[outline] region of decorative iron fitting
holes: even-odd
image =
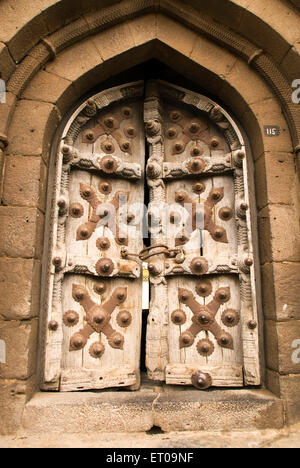
[[[88,340],[93,333],[103,333],[107,338],[109,345],[115,349],[123,349],[124,343],[124,336],[112,328],[110,323],[112,314],[117,306],[119,306],[125,302],[127,298],[127,287],[120,287],[115,289],[108,300],[99,306],[91,297],[88,291],[84,286],[73,284],[72,295],[74,300],[79,303],[84,308],[86,315],[86,324],[83,329],[73,335],[70,341],[70,351],[80,350],[84,348]],[[118,315],[117,321],[123,329],[131,325],[132,319],[130,312],[126,311],[120,311]],[[101,343],[94,343],[90,348],[90,355],[95,358],[101,358],[105,350]],[[66,321],[70,311],[64,315]]]
[[[197,371],[193,373],[191,379],[192,385],[196,388],[200,390],[205,390],[211,387],[212,385],[212,380],[211,376],[207,373],[204,373],[200,371]]]
[[[233,349],[233,340],[232,336],[220,327],[215,318],[222,304],[227,303],[230,299],[230,287],[221,287],[216,291],[212,300],[206,305],[202,305],[197,302],[194,295],[191,290],[179,288],[178,293],[179,301],[191,310],[193,314],[191,327],[183,332],[180,336],[179,341],[180,348],[188,347],[192,346],[197,335],[202,331],[208,331],[212,333],[220,346],[224,348]],[[232,327],[237,325],[239,322],[239,316],[238,312],[229,309],[223,313],[224,320],[228,317],[233,317],[233,322],[229,323]],[[205,293],[206,295],[210,287],[209,282],[205,285],[207,290]],[[178,316],[178,310],[174,311],[174,317]],[[174,322],[172,314],[172,321]]]

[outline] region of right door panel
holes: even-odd
[[[161,208],[155,218],[155,227],[151,242],[151,259],[149,264],[152,296],[148,325],[148,353],[147,360],[150,377],[156,380],[166,380],[167,384],[192,385],[200,389],[218,386],[236,387],[260,384],[260,371],[258,341],[258,325],[250,216],[247,189],[247,164],[243,145],[227,115],[211,101],[199,95],[163,82],[148,83],[145,110],[145,118],[150,150],[147,173],[151,196],[151,207],[160,203]]]

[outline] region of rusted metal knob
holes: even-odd
[[[202,339],[204,340],[200,340],[197,344],[197,351],[198,351],[200,355],[207,357],[213,354],[215,347],[214,349],[214,345],[210,340],[206,339]]]
[[[170,119],[174,122],[176,122],[180,120],[182,116],[182,115],[179,111],[175,110],[173,111],[172,111],[170,115]]]
[[[253,259],[251,257],[247,257],[244,261],[244,263],[247,267],[251,267],[253,264]]]
[[[117,317],[117,322],[120,327],[125,328],[129,327],[132,321],[132,316],[130,312],[126,310],[120,311]]]
[[[201,193],[205,192],[206,188],[205,184],[201,182],[198,182],[193,185],[193,192],[197,194],[201,194]]]
[[[91,196],[92,192],[90,188],[85,188],[82,193],[82,196],[85,198],[89,198]]]
[[[212,379],[210,375],[206,373],[204,373],[200,371],[197,371],[192,374],[191,381],[194,387],[200,390],[205,390],[211,387],[212,385]]]
[[[176,138],[178,134],[177,130],[175,130],[177,129],[173,127],[171,128],[167,131],[167,137],[170,139]]]
[[[112,189],[112,187],[110,183],[106,182],[99,184],[99,188],[100,192],[106,195],[111,193]]]
[[[186,197],[186,193],[184,192],[177,192],[175,195],[175,201],[178,203],[183,203],[185,201]]]
[[[212,148],[216,148],[220,145],[220,141],[216,138],[212,138],[211,140],[211,144],[210,142]]]
[[[228,327],[233,327],[237,326],[240,320],[240,315],[237,310],[231,309],[226,309],[222,314],[221,318],[224,325]]]
[[[223,228],[221,227],[216,227],[213,233],[213,237],[218,240],[222,239],[222,236],[223,238],[225,232]]]
[[[105,119],[104,122],[105,126],[111,129],[112,128],[114,127],[114,119],[113,117],[109,117]]]
[[[257,322],[253,319],[254,320],[250,320],[248,323],[248,325],[249,329],[254,330],[257,328]]]
[[[233,212],[231,208],[229,207],[223,207],[219,212],[219,216],[222,220],[227,221],[228,221],[232,218],[233,214]]]
[[[114,269],[114,265],[111,259],[107,258],[103,258],[98,261],[96,265],[96,270],[99,276],[104,275],[104,276],[108,276],[112,273]]]
[[[190,172],[194,174],[198,174],[200,173],[204,170],[205,166],[205,162],[201,158],[197,158],[195,159],[189,163],[188,168]]]
[[[94,290],[96,293],[97,294],[101,295],[106,291],[106,287],[105,283],[99,282],[101,283],[96,283],[94,286]]]
[[[127,107],[124,107],[122,110],[122,114],[123,114],[125,118],[127,118],[131,117],[132,113],[132,112],[131,108]]]
[[[79,203],[73,203],[70,207],[69,211],[71,216],[74,218],[78,218],[82,217],[82,216],[84,212],[83,206]]]
[[[195,134],[199,132],[200,128],[199,124],[194,122],[192,123],[191,124],[189,128],[189,131],[193,134]]]
[[[82,349],[85,345],[87,341],[84,337],[84,336],[79,333],[77,333],[73,335],[70,341],[70,349],[73,350],[78,350]]]
[[[132,138],[135,137],[136,133],[136,131],[134,127],[130,126],[126,128],[126,132],[128,136]]]
[[[89,141],[93,141],[94,139],[94,133],[92,131],[88,131],[85,135],[86,139]]]
[[[249,208],[249,206],[246,202],[242,202],[240,206],[241,210],[246,212]]]
[[[206,259],[202,257],[195,257],[191,263],[190,267],[193,274],[198,275],[205,274],[208,270],[208,263]]]
[[[109,342],[110,346],[111,346],[116,349],[123,349],[124,342],[124,338],[121,334],[116,332],[109,338]]]
[[[182,153],[184,149],[184,147],[183,143],[179,142],[178,142],[174,145],[174,149],[176,153]]]
[[[223,332],[218,338],[217,341],[220,346],[224,348],[233,349],[233,341],[232,336],[228,333]]]
[[[130,143],[127,141],[126,141],[121,144],[121,148],[124,152],[128,152],[130,149]]]
[[[229,301],[231,296],[230,293],[230,289],[228,288],[220,288],[216,291],[215,295],[215,299],[220,303],[223,304]]]
[[[220,191],[216,190],[213,190],[211,194],[211,196],[213,200],[213,201],[217,202],[221,200],[222,199],[222,195]]]
[[[54,320],[53,320],[49,322],[48,326],[49,330],[53,331],[57,331],[57,330],[59,326],[58,322]]]
[[[90,232],[88,228],[84,227],[79,230],[79,234],[80,238],[84,239],[88,239],[88,238],[90,234]]]
[[[89,350],[89,354],[93,357],[97,359],[101,358],[103,355],[105,351],[105,348],[103,344],[99,342],[96,342],[91,345]]]
[[[67,311],[63,316],[63,320],[64,324],[68,327],[72,327],[76,325],[79,321],[79,315],[76,311],[70,310],[71,311]]]
[[[182,334],[179,339],[180,348],[182,349],[183,348],[192,346],[194,342],[194,337],[191,332],[187,331],[183,333]]]
[[[73,290],[73,297],[76,302],[80,302],[81,301],[85,298],[86,294],[86,292],[85,288],[81,287],[74,287]]]
[[[106,316],[105,312],[100,308],[96,308],[98,309],[93,313],[93,322],[97,325],[101,325],[105,322]]]
[[[201,156],[203,153],[202,149],[198,147],[194,147],[191,151],[191,156],[194,157]]]
[[[187,290],[179,290],[179,301],[184,304],[186,304],[192,296],[192,293]]]
[[[196,287],[196,291],[198,295],[204,297],[208,297],[212,292],[212,283],[209,281],[205,280],[198,283],[197,283]]]
[[[62,198],[60,198],[59,200],[58,198],[57,204],[60,210],[65,210],[66,206],[66,200]]]
[[[57,256],[53,258],[52,262],[55,267],[56,268],[60,268],[62,265],[62,258],[58,256]]]
[[[96,245],[99,250],[107,250],[109,249],[111,244],[109,239],[107,238],[100,238],[96,240]]]
[[[157,265],[153,264],[155,263],[151,263],[148,265],[148,269],[151,276],[155,276],[159,275],[160,271],[160,270]]]
[[[176,325],[183,325],[186,321],[186,315],[184,311],[180,309],[178,309],[173,312],[171,316],[172,322]]]

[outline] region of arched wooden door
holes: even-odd
[[[139,388],[142,305],[142,260],[149,263],[151,298],[147,329],[146,362],[149,379],[164,381],[168,384],[193,385],[200,389],[216,386],[236,387],[260,384],[258,323],[251,223],[252,210],[248,192],[247,158],[241,137],[229,116],[218,106],[207,98],[161,81],[130,83],[101,93],[83,104],[72,117],[65,129],[58,149],[55,167],[56,177],[49,228],[48,268],[44,275],[44,325],[42,334],[44,354],[42,389],[68,391],[120,387]],[[143,241],[149,232],[150,247],[145,248]],[[150,199],[149,206],[142,208],[145,198]],[[145,233],[145,218],[148,225]]]

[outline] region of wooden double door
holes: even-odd
[[[235,387],[260,384],[259,334],[253,245],[252,206],[249,196],[248,159],[240,133],[228,114],[208,98],[161,81],[131,83],[97,94],[80,106],[67,124],[60,139],[53,168],[53,189],[49,206],[47,242],[47,266],[43,274],[44,292],[42,303],[44,317],[42,333],[43,367],[42,389],[68,391],[125,387],[136,391],[140,385],[140,364],[142,329],[143,264],[147,261],[150,281],[150,300],[146,341],[146,365],[150,379],[176,385],[193,385],[202,391],[212,386]]]

